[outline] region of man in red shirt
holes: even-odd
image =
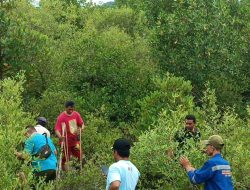
[[[67,171],[67,167],[65,167],[65,162],[70,160],[71,155],[77,158],[81,163],[82,156],[82,152],[80,144],[78,137],[80,130],[82,130],[85,128],[83,120],[78,112],[74,111],[75,107],[74,106],[74,102],[72,101],[67,101],[65,104],[65,111],[60,114],[57,119],[57,122],[55,126],[55,132],[60,141],[60,143],[64,142],[64,155],[62,159],[62,169]],[[63,133],[64,130],[64,135]]]

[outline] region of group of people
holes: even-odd
[[[55,146],[50,137],[51,137],[50,131],[46,128],[48,123],[46,117],[39,117],[35,126],[30,125],[26,127],[25,135],[27,138],[25,142],[23,151],[15,152],[15,155],[20,159],[24,159],[31,160],[31,164],[35,178],[43,177],[45,182],[48,182],[55,179],[60,169],[65,170],[69,170],[66,163],[70,160],[72,156],[76,157],[80,162],[83,157],[83,153],[81,149],[80,137],[82,131],[85,127],[83,120],[79,113],[74,110],[75,106],[73,101],[67,101],[65,104],[65,111],[58,116],[57,121],[55,127],[55,133],[59,140],[61,147],[61,151],[63,156],[59,158],[59,164],[57,157],[59,157]]]
[[[180,156],[179,163],[186,171],[190,181],[193,184],[199,184],[204,183],[204,190],[233,190],[233,188],[231,168],[228,161],[223,158],[221,152],[223,148],[224,144],[222,137],[218,135],[213,135],[203,142],[205,148],[204,152],[211,158],[199,169],[195,169],[187,158],[183,156]],[[139,179],[140,173],[136,167],[129,160],[129,151],[131,146],[128,140],[124,139],[118,139],[114,142],[113,149],[113,155],[116,162],[110,166],[108,171],[107,180],[106,190],[135,190]],[[176,133],[174,138],[178,143],[178,149],[182,149],[188,139],[193,139],[196,143],[200,142],[201,134],[196,126],[196,120],[195,116],[191,115],[187,115],[185,119],[185,128],[181,130]],[[183,153],[183,149],[179,152]]]
[[[80,114],[74,110],[75,106],[73,101],[69,101],[65,103],[65,111],[58,116],[54,130],[61,146],[61,154],[59,157],[55,146],[52,141],[50,132],[47,128],[47,120],[43,117],[38,117],[36,126],[28,126],[25,133],[27,140],[25,141],[24,150],[21,152],[16,152],[15,155],[20,159],[31,159],[31,163],[34,175],[37,178],[43,177],[46,183],[56,178],[60,169],[64,170],[68,170],[67,162],[74,156],[80,161],[80,165],[82,166],[83,152],[81,146],[81,135],[85,127],[84,122]],[[205,153],[211,157],[200,169],[195,169],[187,158],[179,155],[174,156],[180,156],[179,163],[185,169],[191,183],[196,184],[205,183],[205,190],[233,190],[233,185],[231,175],[231,168],[228,162],[222,157],[221,152],[224,145],[223,139],[218,135],[214,135],[204,142],[205,148]],[[107,179],[106,190],[135,190],[140,176],[140,172],[133,163],[129,161],[131,143],[126,139],[116,139],[112,148],[115,163],[110,166],[107,172]],[[192,139],[198,143],[201,139],[201,134],[196,125],[196,118],[192,115],[187,115],[185,119],[185,127],[176,133],[174,137],[175,141],[179,143],[178,148],[180,151],[188,139]]]

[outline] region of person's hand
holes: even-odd
[[[22,153],[20,152],[15,151],[14,153],[18,158],[22,158]]]
[[[80,128],[79,126],[77,129],[77,135],[79,135],[82,130],[81,126]]]
[[[78,127],[78,129],[82,130],[83,132],[85,128],[85,127],[84,123],[83,125]]]
[[[187,166],[191,166],[191,164],[187,157],[181,156],[179,162],[180,160],[180,164],[185,168],[187,168]]]
[[[60,136],[59,139],[62,143],[65,139],[65,137],[64,136]]]
[[[196,170],[195,169],[194,166],[193,168],[190,162],[187,157],[181,156],[179,162],[180,160],[180,163],[187,172],[192,171]]]

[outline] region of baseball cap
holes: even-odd
[[[38,117],[37,120],[39,122],[47,123],[47,119],[44,117]]]
[[[114,150],[126,151],[130,149],[131,147],[130,143],[127,139],[123,139],[122,138],[115,140],[115,141],[112,148]]]
[[[204,140],[204,144],[207,145],[211,145],[216,148],[222,148],[224,144],[222,137],[218,135],[213,135],[209,137],[208,140]]]

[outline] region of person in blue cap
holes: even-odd
[[[48,138],[49,136],[50,138],[50,131],[46,128],[48,123],[47,119],[44,117],[38,117],[37,119],[37,123],[35,127],[35,128],[37,132],[37,133],[42,134],[46,133]]]
[[[188,174],[189,180],[194,184],[199,184],[203,183],[205,184],[204,189],[207,190],[233,190],[233,186],[231,174],[231,168],[228,161],[223,158],[221,154],[221,151],[224,145],[223,139],[218,135],[213,135],[208,138],[210,139],[203,141],[206,146],[206,147],[205,151],[207,155],[211,157],[203,166],[201,169],[195,169],[191,164],[189,160],[185,157],[181,157],[180,159],[180,163],[187,172]]]
[[[135,189],[139,179],[140,174],[138,170],[134,164],[129,161],[130,149],[131,146],[128,140],[124,139],[118,139],[114,142],[113,146],[112,151],[113,149],[113,155],[116,162],[110,166],[108,172],[106,190],[133,190]]]

